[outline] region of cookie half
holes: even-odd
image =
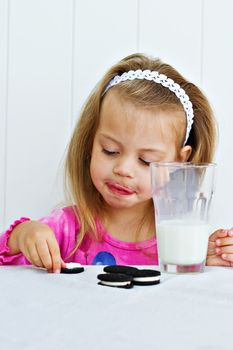
[[[63,266],[61,269],[61,273],[69,274],[73,274],[80,273],[84,271],[84,269],[82,265],[78,263],[74,263],[70,262],[72,263],[66,263],[66,267],[64,268]]]
[[[104,267],[103,271],[109,273],[120,273],[132,276],[134,276],[135,272],[137,275],[138,269],[136,267],[121,265],[109,265]]]
[[[114,287],[123,288],[132,288],[133,286],[133,282],[132,284],[133,278],[134,277],[125,274],[119,273],[104,273],[106,274],[101,274],[97,275],[98,280],[101,281],[97,284],[104,286]]]

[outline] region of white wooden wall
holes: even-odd
[[[180,70],[186,77],[203,88],[214,108],[219,125],[220,138],[216,159],[218,171],[214,213],[216,226],[233,226],[233,176],[232,153],[233,114],[232,110],[233,48],[232,42],[233,30],[233,2],[228,0],[44,0],[0,0],[0,232],[13,220],[21,216],[29,216],[35,219],[47,213],[62,200],[62,177],[64,153],[75,121],[81,106],[92,88],[110,66],[123,57],[134,52],[144,52],[161,58]]]

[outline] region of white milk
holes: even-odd
[[[181,265],[185,265],[198,264],[202,262],[206,259],[206,256],[208,244],[208,239],[210,232],[210,225],[206,224],[196,224],[184,223],[180,221],[170,220],[172,221],[165,221],[157,225],[156,230],[158,246],[158,251],[160,260],[164,263]]]

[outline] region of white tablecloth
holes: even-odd
[[[150,286],[135,286],[130,290],[98,286],[97,281],[97,274],[102,272],[103,266],[88,266],[83,273],[70,275],[60,274],[49,274],[45,271],[28,266],[8,266],[0,268],[0,350],[12,349],[23,350],[71,349],[84,350],[147,350],[157,349],[162,350],[214,350],[233,350],[233,268],[207,267],[203,274],[177,275],[162,274],[160,285]]]

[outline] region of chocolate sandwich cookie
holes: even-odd
[[[119,273],[103,273],[105,274],[101,274],[97,275],[97,278],[101,281],[97,283],[99,284],[99,285],[112,287],[125,288],[132,288],[133,286],[133,282],[132,284],[133,278],[134,277],[125,274]]]
[[[77,263],[72,263],[72,262],[70,263],[66,263],[66,267],[64,268],[63,266],[61,269],[61,273],[69,274],[73,274],[80,273],[84,271],[84,269],[81,264]]]
[[[134,273],[133,278],[133,284],[136,285],[155,285],[160,283],[160,278],[161,274],[160,271],[149,269],[138,269],[138,271]]]
[[[150,269],[140,269],[135,267],[122,265],[114,265],[110,266],[106,266],[103,270],[108,273],[122,273],[133,277],[133,283],[136,285],[148,285],[159,284],[160,282],[160,277],[161,273],[158,271]]]

